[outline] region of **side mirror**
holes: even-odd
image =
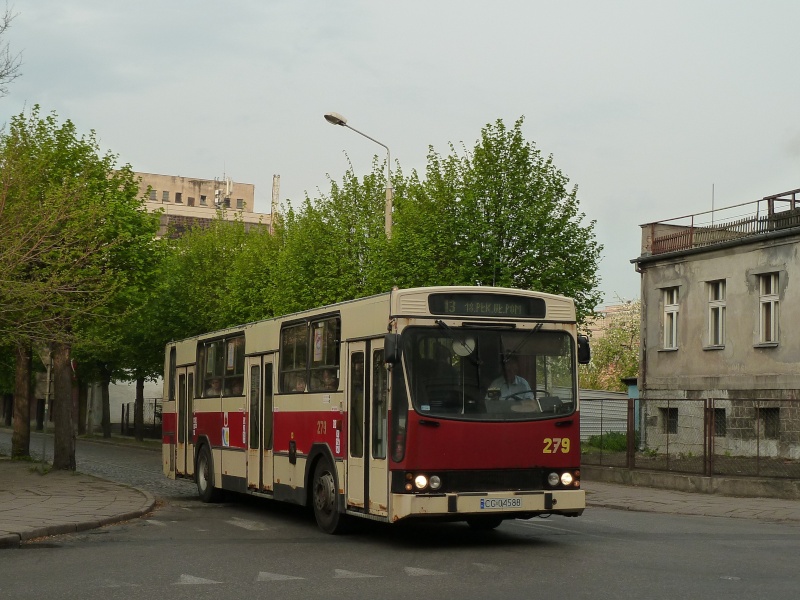
[[[401,359],[401,354],[400,335],[393,333],[386,333],[384,339],[384,350],[385,362],[391,364],[399,363]]]
[[[578,364],[589,364],[591,357],[591,352],[590,347],[589,340],[588,336],[579,334],[577,337],[578,345]]]

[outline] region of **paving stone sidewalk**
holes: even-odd
[[[800,501],[774,498],[749,498],[726,496],[717,494],[693,493],[657,488],[582,480],[582,486],[587,495],[587,507],[593,506],[617,509],[683,515],[758,519],[773,522],[796,522],[800,525]]]
[[[110,482],[87,475],[54,470],[42,475],[40,463],[16,461],[0,457],[0,547],[18,547],[22,541],[39,537],[81,531],[139,517],[151,511],[156,500],[150,493],[127,486]]]

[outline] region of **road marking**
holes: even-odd
[[[405,571],[407,575],[412,576],[425,576],[446,575],[450,573],[426,569],[417,568],[409,567],[405,567]]]
[[[580,532],[573,530],[544,524],[521,520],[517,520],[512,523],[525,528],[551,530],[556,532],[589,537],[596,537],[605,539],[604,536],[597,535],[584,532]]]
[[[471,563],[476,567],[478,571],[483,572],[496,572],[499,570],[497,566],[489,564],[481,563]]]
[[[299,577],[267,572],[260,572],[256,580],[257,581],[278,581],[297,580],[301,580],[305,578]]]
[[[178,582],[177,582],[172,585],[195,585],[216,584],[223,583],[221,582],[212,580],[193,576],[184,574],[182,574]]]
[[[383,576],[367,574],[355,572],[339,569],[334,570],[335,573],[334,578],[374,578],[381,577]]]
[[[158,526],[165,527],[167,526],[167,524],[161,521],[149,519],[144,521],[145,524]]]
[[[271,529],[264,524],[260,522],[243,519],[237,517],[233,517],[232,519],[225,521],[227,523],[231,525],[252,531],[263,531]]]

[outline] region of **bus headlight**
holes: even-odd
[[[548,475],[547,479],[548,485],[552,486],[550,487],[555,487],[559,484],[560,478],[558,473],[553,472]]]
[[[570,486],[573,482],[573,477],[571,473],[567,472],[566,472],[562,474],[560,479],[561,483],[565,486]]]
[[[424,475],[417,475],[414,480],[415,485],[417,489],[421,490],[426,488],[428,484],[428,478]]]
[[[432,490],[438,490],[441,486],[441,480],[438,476],[434,475],[430,477],[429,483]]]

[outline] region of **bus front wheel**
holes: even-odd
[[[214,487],[214,471],[213,462],[210,450],[207,445],[203,445],[198,453],[195,471],[196,482],[199,496],[202,502],[208,503],[218,501],[220,497],[220,490]]]
[[[339,498],[334,471],[328,460],[323,458],[317,464],[314,471],[312,486],[312,500],[315,518],[319,528],[324,532],[330,534],[342,533],[346,527],[346,516],[338,512]]]

